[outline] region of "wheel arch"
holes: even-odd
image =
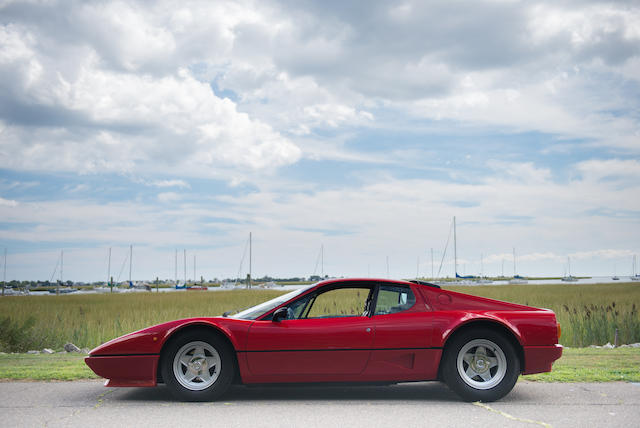
[[[504,335],[507,340],[513,345],[520,364],[520,373],[524,370],[525,364],[524,349],[516,333],[507,326],[495,320],[487,319],[476,319],[456,326],[447,336],[443,344],[443,351],[441,355],[438,371],[438,378],[442,379],[441,371],[442,367],[442,362],[446,352],[447,348],[453,339],[459,335],[470,330],[481,328],[487,328],[498,332]]]
[[[237,352],[232,340],[224,330],[213,324],[202,322],[197,322],[193,323],[185,324],[170,332],[165,339],[160,350],[160,358],[156,372],[157,383],[163,383],[161,371],[163,358],[165,357],[165,350],[172,341],[184,333],[196,330],[201,330],[213,334],[227,344],[232,351],[232,357],[235,368],[235,374],[234,383],[240,382],[240,376]]]

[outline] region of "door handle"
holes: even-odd
[[[369,332],[371,332],[371,328],[367,327],[365,331],[368,333]]]

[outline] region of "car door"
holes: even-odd
[[[408,285],[390,284],[380,283],[372,318],[376,329],[376,335],[367,373],[381,380],[380,376],[385,376],[389,379],[402,380],[421,380],[431,377],[439,359],[442,350],[431,347],[431,337],[433,312],[428,309],[419,292]]]
[[[372,287],[366,284],[348,284],[329,287],[307,295],[289,304],[290,318],[276,322],[270,320],[254,322],[249,330],[246,356],[249,369],[253,375],[276,375],[293,376],[297,381],[318,380],[313,376],[324,375],[360,374],[366,366],[370,354],[375,332],[372,320],[365,311],[372,294]]]

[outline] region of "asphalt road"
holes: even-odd
[[[101,381],[78,381],[74,382],[0,382],[0,426],[57,427],[100,426],[117,427],[143,426],[164,427],[299,427],[424,427],[428,426],[493,427],[509,426],[602,427],[608,426],[625,427],[640,426],[640,383],[578,383],[574,384],[519,382],[511,393],[501,401],[487,404],[462,402],[442,384],[434,382],[372,387],[262,387],[258,388],[234,387],[222,401],[207,403],[183,403],[174,401],[165,387],[124,389],[103,387]]]

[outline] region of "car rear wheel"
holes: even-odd
[[[175,397],[184,401],[208,401],[216,399],[228,389],[234,377],[235,367],[232,355],[233,351],[226,342],[214,334],[205,330],[192,330],[179,335],[168,344],[162,355],[161,362],[161,371],[163,380]]]
[[[454,337],[445,349],[442,364],[442,376],[449,387],[464,399],[468,401],[494,401],[500,399],[510,392],[516,382],[520,372],[520,363],[513,345],[503,334],[484,328],[479,328],[465,331]]]

